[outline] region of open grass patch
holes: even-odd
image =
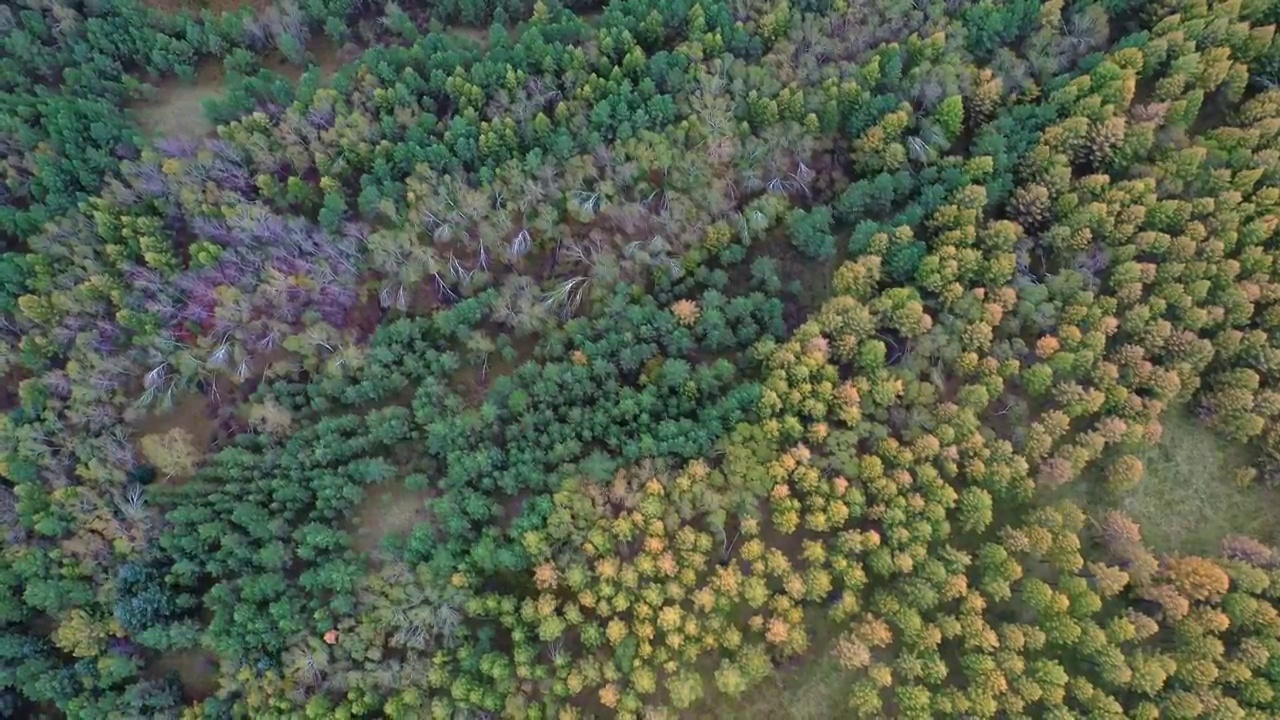
[[[195,702],[211,696],[219,689],[219,661],[216,655],[206,650],[198,649],[184,649],[166,652],[145,667],[144,677],[153,680],[159,680],[172,673],[176,675],[188,700]]]
[[[224,85],[221,63],[208,62],[202,65],[193,80],[185,81],[174,77],[157,83],[154,97],[144,102],[136,103],[133,107],[140,127],[149,137],[170,137],[174,136],[197,137],[210,135],[216,127],[204,113],[203,100],[221,95]]]
[[[839,628],[824,615],[809,618],[811,646],[804,655],[778,668],[775,672],[739,697],[733,699],[718,691],[710,677],[706,679],[707,696],[683,716],[690,718],[711,718],[715,720],[825,720],[848,717],[848,697],[852,679],[850,673],[841,667],[831,650]]]
[[[200,137],[213,136],[217,126],[209,117],[204,108],[204,101],[223,97],[228,91],[228,78],[222,60],[206,60],[200,64],[193,78],[185,79],[172,77],[153,81],[154,89],[146,99],[130,103],[140,127],[148,137]],[[261,59],[260,68],[276,73],[295,85],[307,70],[313,66],[319,70],[323,79],[327,81],[345,64],[352,60],[360,52],[354,45],[340,46],[327,37],[319,37],[309,44],[306,64],[292,64],[278,53],[272,53]]]
[[[1160,444],[1137,454],[1145,466],[1145,477],[1136,487],[1119,494],[1105,490],[1099,477],[1082,478],[1071,485],[1071,495],[1094,510],[1116,508],[1124,511],[1140,524],[1147,544],[1159,552],[1216,555],[1222,538],[1233,534],[1250,536],[1272,545],[1280,540],[1280,523],[1275,519],[1280,507],[1280,492],[1260,485],[1240,486],[1235,479],[1235,472],[1249,463],[1248,450],[1221,438],[1182,409],[1173,409],[1163,416],[1164,432]]]
[[[358,552],[374,552],[380,548],[383,540],[389,536],[400,535],[411,531],[415,525],[430,518],[424,505],[430,493],[407,487],[402,477],[366,488],[364,498],[353,514],[347,528],[351,535],[353,548]]]
[[[197,13],[206,10],[217,13],[234,12],[246,7],[261,11],[270,6],[272,0],[144,0],[144,4],[159,10],[176,13],[184,11]]]
[[[776,673],[735,701],[717,703],[713,717],[723,720],[737,719],[826,720],[847,716],[850,677],[830,652],[825,649],[793,668]]]
[[[139,456],[158,464],[156,458],[147,456],[145,438],[161,436],[176,430],[184,440],[169,448],[177,455],[193,457],[196,464],[201,463],[217,438],[218,424],[209,396],[196,392],[186,392],[177,396],[169,407],[161,412],[153,412],[134,418],[131,424],[131,431],[136,441]],[[191,478],[191,472],[178,472],[166,475],[163,469],[159,468],[166,483],[177,485],[185,482]]]

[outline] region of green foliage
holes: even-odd
[[[953,141],[959,137],[963,129],[965,117],[964,112],[963,98],[958,95],[952,95],[943,100],[934,111],[934,119],[948,140]]]
[[[832,213],[828,207],[821,206],[811,210],[794,209],[787,214],[786,227],[792,244],[807,257],[817,260],[828,259],[835,255],[836,250],[834,237],[831,230],[832,222]]]
[[[1039,4],[1028,0],[1014,0],[1014,2],[998,3],[991,0],[981,0],[966,9],[961,18],[966,31],[966,45],[976,58],[983,59],[988,58],[1000,48],[1014,45],[1033,28],[1038,16]]]
[[[130,563],[122,566],[116,571],[114,617],[121,628],[132,637],[136,637],[142,644],[163,649],[184,645],[179,639],[182,631],[174,632],[165,625],[171,624],[185,607],[189,607],[190,599],[179,596],[167,585],[164,576],[149,566]],[[189,637],[185,645],[190,645],[194,637]]]
[[[290,437],[282,446],[265,446],[261,438],[246,435],[240,446],[222,451],[181,491],[187,499],[166,515],[170,524],[160,544],[174,558],[168,581],[179,588],[210,587],[203,602],[214,614],[207,632],[222,656],[255,660],[282,652],[286,639],[353,607],[357,572],[346,535],[331,525],[361,499],[361,487],[388,479],[395,469],[373,455],[408,437],[407,409],[392,407],[366,420],[349,415],[322,421]]]
[[[27,279],[30,272],[30,265],[24,256],[18,253],[9,252],[0,254],[0,312],[11,314],[15,313],[17,299],[27,291]]]
[[[0,424],[0,511],[10,522],[0,565],[0,714],[58,712],[69,717],[171,717],[192,697],[191,717],[573,717],[579,714],[864,717],[1274,717],[1278,614],[1269,484],[1280,469],[1276,131],[1274,13],[1262,3],[1048,2],[842,3],[613,2],[589,19],[560,4],[450,1],[427,6],[319,0],[228,13],[170,14],[129,1],[0,8],[0,230],[12,251],[0,256],[0,367],[10,383]],[[205,77],[209,58],[224,58],[225,87],[204,109],[219,126],[209,138],[141,138],[129,110],[154,94],[138,80]],[[272,71],[262,66],[308,61],[320,30],[344,43],[338,73]],[[1210,429],[1240,444],[1221,456]]]

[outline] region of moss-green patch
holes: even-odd
[[[1123,510],[1141,525],[1144,538],[1155,551],[1216,555],[1222,538],[1232,534],[1247,535],[1269,543],[1280,541],[1280,523],[1275,518],[1280,506],[1280,492],[1258,485],[1242,487],[1234,480],[1236,470],[1248,464],[1248,454],[1245,448],[1222,439],[1182,409],[1168,411],[1163,418],[1164,432],[1159,445],[1138,454],[1145,467],[1145,477],[1136,487],[1119,494],[1106,491],[1097,478],[1083,478],[1075,483],[1074,494],[1095,509],[1116,508]]]

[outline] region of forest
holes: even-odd
[[[1280,716],[1280,4],[1277,0],[14,0],[0,4],[0,705],[0,718],[583,720],[589,718],[1269,720]]]

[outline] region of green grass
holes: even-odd
[[[1140,524],[1147,544],[1159,552],[1216,555],[1222,538],[1232,534],[1247,535],[1272,544],[1280,540],[1280,523],[1274,519],[1280,508],[1280,492],[1258,485],[1240,487],[1234,480],[1235,470],[1248,464],[1248,453],[1244,447],[1225,441],[1182,409],[1166,412],[1161,444],[1138,454],[1145,466],[1145,478],[1134,488],[1118,494],[1105,491],[1098,477],[1084,477],[1071,484],[1071,493],[1094,509],[1120,508]]]

